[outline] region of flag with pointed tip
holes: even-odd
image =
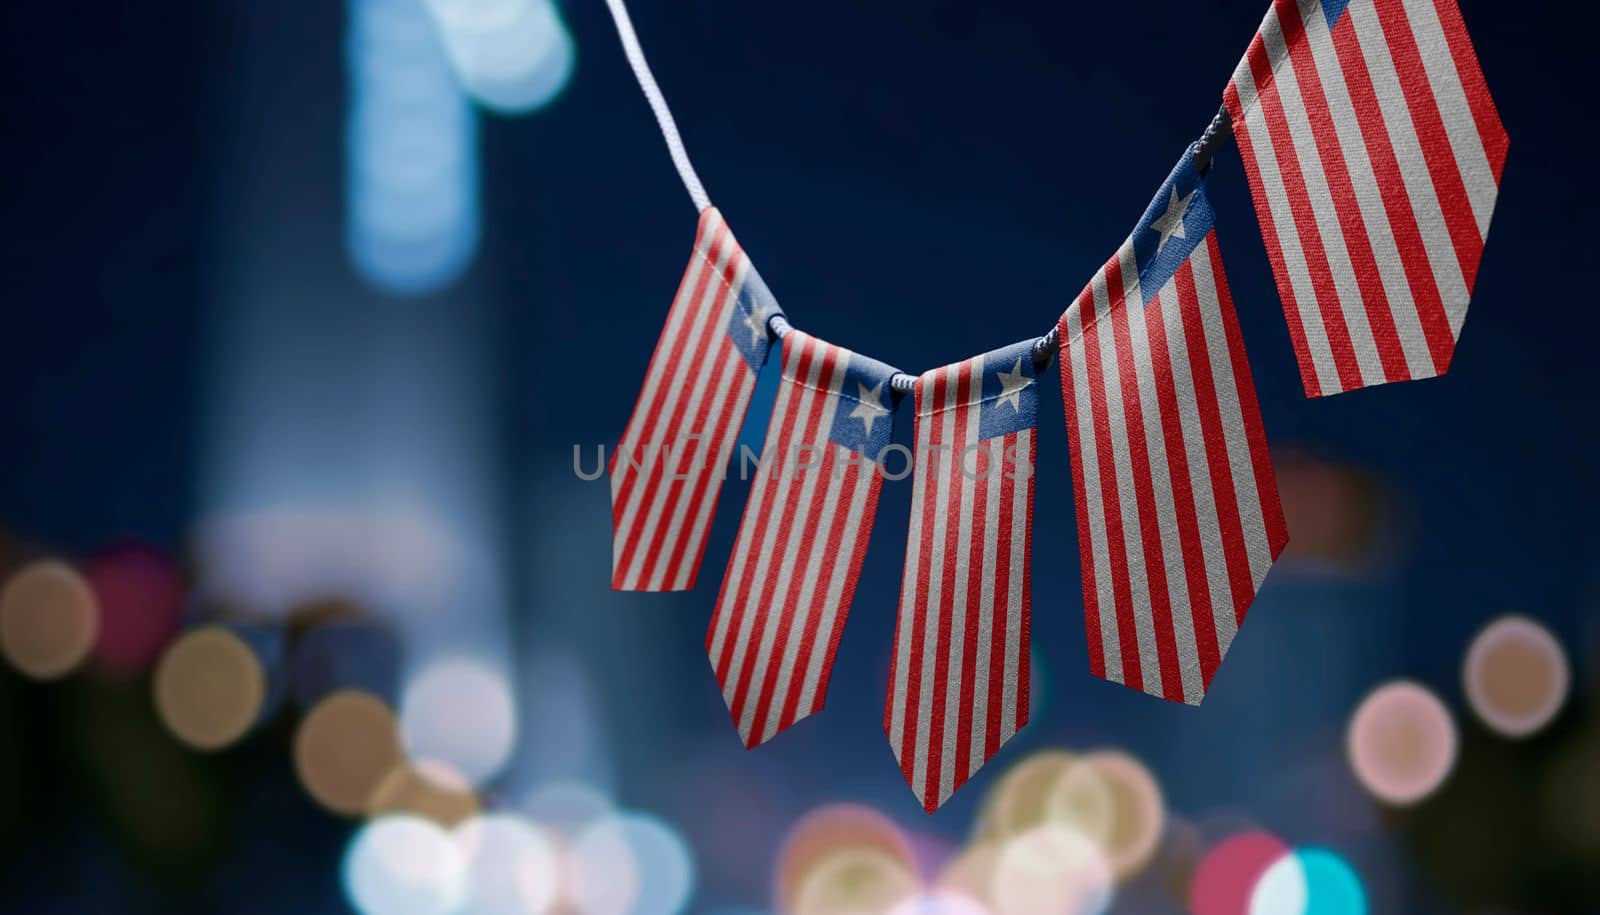
[[[1441,375],[1447,370],[1465,319],[1506,158],[1508,140],[1455,0],[1274,0],[1224,94],[1229,111],[1308,397],[1333,394],[1369,385]]]
[[[1060,367],[1078,526],[1087,637],[1093,674],[1169,700],[1199,704],[1273,562],[1286,544],[1287,534],[1248,363],[1216,242],[1213,212],[1190,153],[1181,159],[1131,234],[1060,319]]]
[[[1027,722],[1029,702],[1030,553],[1037,398],[1032,340],[924,373],[916,382],[914,491],[884,727],[907,782],[929,813],[937,809]]]
[[[883,475],[879,463],[893,430],[891,367],[792,329],[783,339],[781,383],[760,461],[706,637],[707,651],[730,712],[746,747],[754,747],[822,708],[835,653],[852,601],[871,530]]]

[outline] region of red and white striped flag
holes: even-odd
[[[1224,94],[1239,145],[1308,396],[1326,395],[1391,381],[1429,377],[1445,373],[1465,319],[1509,144],[1455,0],[1275,0]]]
[[[1061,374],[1078,525],[1087,635],[1092,671],[1097,676],[1174,701],[1199,704],[1266,574],[1286,543],[1287,535],[1251,376],[1215,238],[1213,212],[1190,155],[1183,157],[1130,236],[1060,319]]]
[[[716,208],[706,208],[701,215],[694,250],[648,368],[635,409],[610,464],[613,513],[613,589],[636,591],[683,590],[694,586],[720,489],[758,373],[769,352],[767,320],[780,309]]]
[[[879,462],[892,432],[891,367],[792,329],[784,338],[781,382],[760,461],[707,634],[707,650],[725,700],[746,747],[757,746],[822,707],[838,642],[848,614],[874,519],[882,478]]]
[[[915,484],[884,726],[905,778],[928,812],[936,810],[1027,722],[1029,703],[1030,554],[1037,395],[1031,340],[925,373],[916,382]]]

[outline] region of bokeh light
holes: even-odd
[[[940,872],[934,884],[936,888],[948,890],[984,903],[989,901],[999,849],[999,845],[993,842],[981,841],[969,844],[950,860]]]
[[[1335,852],[1323,848],[1309,847],[1295,850],[1274,862],[1259,879],[1251,893],[1248,915],[1367,915],[1367,895],[1359,878],[1347,862]]]
[[[1008,839],[999,851],[991,879],[990,899],[997,915],[1098,915],[1106,910],[1112,900],[1114,876],[1110,865],[1095,842],[1080,832],[1064,824],[1048,823]]]
[[[504,671],[468,658],[453,657],[437,660],[417,674],[405,687],[400,714],[404,745],[412,760],[431,760],[447,764],[474,785],[481,785],[498,773],[510,757],[516,738],[516,714],[510,685]]]
[[[463,88],[479,103],[500,113],[515,114],[532,111],[550,102],[565,86],[572,72],[575,54],[572,39],[551,0],[426,0],[438,24],[448,55]]]
[[[1491,623],[1473,641],[1465,659],[1463,674],[1466,696],[1474,712],[1490,728],[1505,736],[1517,738],[1533,735],[1549,723],[1563,705],[1570,687],[1570,672],[1566,656],[1554,635],[1538,622],[1523,616],[1506,616]]]
[[[1079,759],[1076,755],[1060,748],[1036,752],[1021,760],[1005,773],[985,797],[976,825],[976,835],[982,839],[998,840],[1019,834],[1046,821],[1051,814],[1051,795]]]
[[[322,699],[300,722],[295,736],[293,752],[296,772],[307,792],[322,806],[340,815],[357,816],[367,812],[382,781],[404,763],[397,722],[390,708],[377,698],[359,690],[341,690]]]
[[[1232,836],[1216,844],[1199,863],[1189,884],[1189,909],[1192,915],[1249,915],[1252,898],[1258,884],[1271,868],[1290,854],[1290,848],[1277,837],[1263,831],[1249,831]]]
[[[244,640],[220,625],[208,625],[187,632],[165,651],[156,669],[153,688],[156,705],[164,724],[178,739],[197,750],[216,751],[235,743],[260,719],[268,697],[267,672],[261,660]]]
[[[372,816],[401,813],[422,817],[447,827],[453,827],[478,814],[482,807],[480,798],[466,778],[447,763],[436,760],[402,760],[379,780],[370,797],[367,813]]]
[[[84,563],[84,576],[94,590],[100,613],[100,622],[93,653],[97,663],[114,673],[129,673],[143,671],[152,664],[178,632],[185,596],[185,589],[181,574],[170,558],[151,548],[139,545],[124,545],[104,550]]]
[[[1381,686],[1366,697],[1353,715],[1347,731],[1347,754],[1357,778],[1370,793],[1385,802],[1396,806],[1416,803],[1435,791],[1447,778],[1456,760],[1458,739],[1455,726],[1442,702],[1432,693],[1416,683],[1398,681]]]
[[[539,915],[549,909],[556,899],[559,886],[560,866],[555,846],[533,825],[513,815],[496,814],[470,818],[455,829],[454,836],[464,856],[467,878],[467,897],[463,912],[467,915]]]
[[[367,280],[382,289],[403,293],[426,293],[442,288],[458,276],[474,256],[480,236],[479,155],[476,118],[455,80],[436,26],[422,0],[349,0],[350,22],[348,53],[351,109],[347,129],[347,242],[354,264]]]
[[[580,834],[570,850],[569,864],[573,901],[584,915],[675,915],[683,909],[694,890],[694,861],[687,845],[671,826],[653,817],[632,813],[608,817],[593,823]]]
[[[851,846],[832,850],[809,869],[795,890],[793,903],[784,910],[790,915],[885,915],[922,892],[916,873],[905,861],[881,849],[862,846]]]
[[[932,891],[919,894],[891,909],[889,915],[988,915],[988,910],[978,901],[963,893],[947,889],[937,889]]]
[[[1087,756],[1075,759],[1064,769],[1050,788],[1045,798],[1044,822],[1066,825],[1104,848],[1109,838],[1116,813],[1110,788],[1096,763]]]
[[[46,559],[32,562],[18,569],[6,582],[0,594],[0,648],[9,662],[25,675],[37,679],[54,679],[68,674],[81,664],[95,644],[99,623],[99,612],[94,592],[80,574],[67,564],[56,560]]]
[[[466,859],[454,837],[435,824],[417,817],[389,816],[374,820],[355,833],[346,854],[343,872],[345,892],[352,906],[363,915],[449,915],[458,911],[466,895]]]
[[[914,872],[913,853],[905,835],[889,818],[869,807],[857,804],[833,804],[817,808],[798,820],[790,829],[779,849],[775,871],[775,894],[779,911],[795,902],[799,887],[813,870],[828,859],[831,854],[842,849],[859,848],[881,852],[902,865],[906,870]]]
[[[573,781],[545,782],[531,790],[518,806],[520,810],[542,825],[553,830],[570,839],[575,839],[589,824],[612,813],[615,808],[610,798],[593,786]]]
[[[1160,786],[1148,768],[1131,755],[1116,751],[1097,751],[1087,755],[1061,782],[1052,797],[1052,808],[1065,799],[1078,798],[1080,805],[1087,802],[1097,814],[1103,802],[1106,815],[1099,833],[1084,832],[1097,840],[1118,879],[1127,879],[1144,867],[1154,853],[1162,836],[1165,814]],[[1070,773],[1080,769],[1094,772],[1094,778],[1074,777]]]

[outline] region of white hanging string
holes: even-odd
[[[628,60],[641,89],[652,109],[674,164],[696,208],[702,211],[710,206],[709,198],[689,159],[671,112],[644,56],[624,0],[606,0]],[[1231,136],[1231,124],[1227,109],[1219,110],[1198,141],[1191,147],[1195,165],[1203,174],[1208,171],[1215,153]],[[1058,327],[1052,327],[1034,346],[1034,361],[1041,371],[1054,356],[1059,348]],[[781,312],[769,317],[768,329],[773,337],[781,340],[793,327]],[[909,393],[913,388],[917,376],[897,372],[891,379],[891,388],[900,393]]]
[[[645,58],[626,7],[623,0],[607,0],[607,5],[612,15],[628,61],[645,96],[651,107],[667,145],[673,162],[697,210],[703,211],[710,206],[709,198],[689,159],[671,112]]]

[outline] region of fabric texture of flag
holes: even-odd
[[[770,350],[767,320],[781,310],[716,208],[706,208],[701,214],[694,250],[650,362],[635,409],[609,465],[613,514],[613,589],[635,591],[682,591],[694,585],[720,490],[758,373]]]
[[[731,715],[746,746],[752,748],[822,708],[835,653],[851,605],[874,518],[883,475],[879,464],[893,427],[891,377],[895,369],[795,330],[783,337],[781,381],[764,447],[707,634],[707,651]]]
[[[884,727],[907,782],[929,813],[937,809],[1027,722],[1029,705],[1030,556],[1037,408],[1032,340],[924,373],[916,382],[914,491]]]
[[[1468,308],[1507,153],[1507,138],[1455,0],[1275,0],[1224,92],[1308,396],[1320,396],[1386,382],[1436,376],[1447,370]]]
[[[1059,324],[1063,399],[1071,453],[1089,653],[1093,674],[1166,699],[1199,704],[1287,535],[1248,363],[1216,242],[1213,212],[1190,153],[1179,162],[1130,236],[1064,314]]]

